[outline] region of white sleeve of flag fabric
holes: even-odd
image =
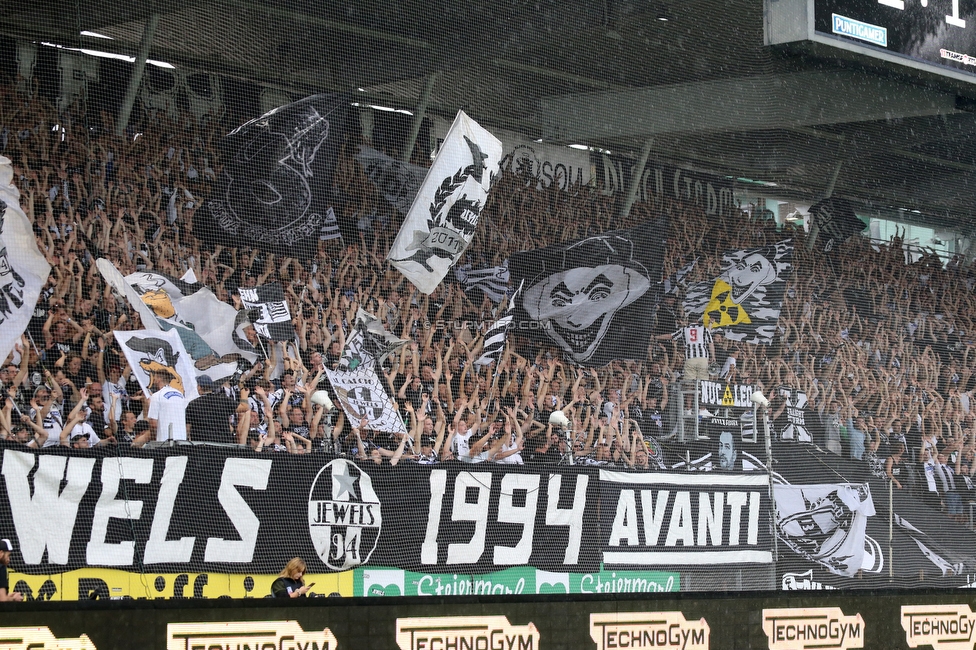
[[[129,305],[139,314],[143,327],[148,330],[162,330],[155,315],[142,299],[136,290],[110,261],[104,258],[99,258],[96,262],[96,266],[107,283],[128,301]]]
[[[189,268],[180,279],[188,283],[194,284],[198,282],[198,280],[194,271],[193,268]]]
[[[50,266],[38,248],[30,221],[21,208],[19,191],[13,183],[13,170],[11,160],[0,155],[0,359],[5,359],[29,324],[42,288],[48,277]]]
[[[463,113],[459,112],[418,193],[388,254],[388,260],[424,294],[431,294],[466,249],[475,232],[492,183],[496,177],[503,150],[501,141]]]

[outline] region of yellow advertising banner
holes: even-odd
[[[10,572],[9,579],[12,590],[23,593],[26,601],[67,601],[96,599],[168,599],[191,598],[263,598],[270,595],[271,585],[277,576],[258,574],[184,573],[136,573],[113,569],[85,568],[58,574],[46,575],[31,575]],[[339,573],[305,574],[305,584],[316,583],[310,593],[324,596],[337,595],[345,597],[353,597],[353,570]]]

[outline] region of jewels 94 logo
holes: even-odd
[[[380,533],[382,521],[381,504],[372,486],[370,477],[351,462],[337,458],[324,466],[317,475],[310,492],[308,504],[308,521],[310,537],[321,560],[330,568],[337,571],[348,570],[366,562],[375,549]]]

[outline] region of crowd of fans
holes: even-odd
[[[0,372],[7,399],[0,414],[0,431],[8,441],[40,446],[145,445],[159,437],[160,419],[133,378],[111,332],[141,328],[138,314],[107,288],[93,262],[100,254],[125,274],[144,269],[179,277],[189,270],[220,299],[240,308],[237,287],[279,282],[285,290],[297,335],[295,344],[265,342],[268,358],[246,372],[240,382],[200,381],[200,399],[185,409],[189,440],[249,444],[256,452],[327,453],[387,463],[478,459],[506,463],[558,462],[571,452],[578,462],[653,469],[646,444],[669,436],[686,409],[678,396],[684,353],[671,334],[688,323],[678,294],[661,303],[645,359],[616,361],[594,370],[565,361],[559,349],[512,334],[498,364],[476,365],[487,327],[505,307],[449,278],[429,296],[420,293],[384,259],[401,222],[353,159],[357,136],[351,136],[333,181],[346,219],[359,226],[355,237],[320,242],[314,265],[260,251],[206,246],[191,235],[194,219],[215,186],[221,168],[218,125],[170,122],[163,114],[116,138],[111,114],[101,114],[96,126],[74,114],[58,114],[46,100],[4,87],[0,89],[0,153],[13,161],[23,208],[35,225],[37,244],[53,268],[27,332]],[[856,236],[827,253],[807,247],[803,229],[784,230],[743,210],[710,219],[697,207],[668,200],[637,203],[626,219],[617,218],[616,199],[590,187],[537,189],[535,181],[506,171],[493,190],[464,262],[478,268],[502,264],[513,253],[641,223],[662,213],[671,214],[665,278],[697,257],[687,282],[716,278],[722,253],[794,238],[793,271],[773,345],[754,346],[715,336],[713,366],[724,368],[723,380],[767,389],[775,423],[785,409],[776,387],[805,391],[814,445],[864,462],[899,487],[902,459],[950,469],[955,482],[976,474],[976,409],[969,355],[976,337],[973,285],[976,272],[956,259],[946,265],[932,252],[909,264],[900,238],[882,244]],[[411,341],[380,369],[410,432],[405,437],[374,431],[367,419],[351,422],[340,409],[326,412],[312,394],[328,388],[323,369],[336,366],[358,307],[378,316],[390,331]],[[569,438],[548,422],[554,410],[567,415]]]

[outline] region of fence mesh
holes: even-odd
[[[969,117],[963,114],[784,128],[778,83],[806,64],[815,76],[834,68],[763,47],[762,5],[706,2],[656,7],[614,2],[477,5],[168,2],[143,7],[77,2],[24,4],[0,9],[0,240],[0,354],[5,354],[0,534],[14,545],[10,588],[30,599],[264,597],[291,558],[303,559],[314,595],[366,596],[971,586],[974,535],[973,270],[967,255]],[[682,105],[638,127],[643,91],[710,87],[718,106],[740,91],[743,121],[768,116],[770,128],[715,129],[707,108]],[[901,207],[893,237],[866,223]],[[933,229],[928,240],[912,240],[907,231],[923,223]],[[954,241],[942,256],[925,245],[940,237]]]

